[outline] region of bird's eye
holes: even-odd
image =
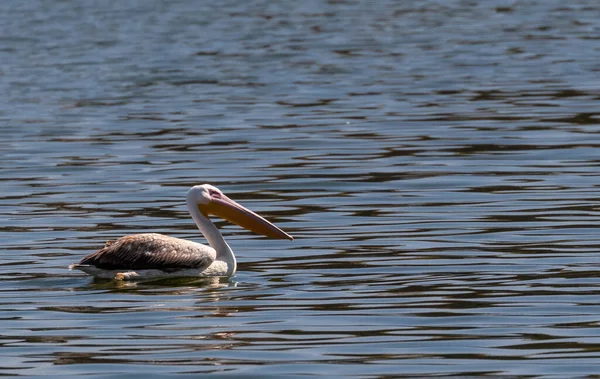
[[[210,189],[209,190],[209,195],[212,197],[217,198],[221,198],[221,194],[218,192],[214,190]]]

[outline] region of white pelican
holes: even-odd
[[[155,233],[127,235],[115,241],[108,241],[105,247],[94,253],[87,255],[77,264],[70,265],[68,269],[78,269],[96,277],[123,280],[172,276],[180,277],[201,276],[232,276],[236,271],[236,260],[233,252],[216,227],[210,220],[208,215],[219,216],[253,232],[273,238],[294,240],[291,236],[260,216],[225,196],[219,189],[211,185],[205,184],[192,187],[187,194],[186,201],[188,209],[199,230],[207,240],[210,246],[199,244],[194,242]]]

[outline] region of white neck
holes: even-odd
[[[189,212],[198,228],[209,244],[216,252],[216,260],[224,261],[227,265],[228,269],[227,275],[230,276],[234,274],[236,270],[236,259],[231,249],[222,236],[216,226],[212,223],[210,219],[200,212],[196,203],[190,199],[186,200]]]

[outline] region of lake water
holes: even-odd
[[[0,12],[0,208],[0,375],[102,378],[188,376],[210,373],[224,377],[354,377],[358,378],[500,376],[539,378],[590,377],[600,374],[600,151],[600,4],[596,1],[300,1],[8,1]],[[185,209],[185,192],[194,184],[211,183],[296,237],[295,242],[265,239],[219,220],[218,224],[238,257],[238,273],[230,280],[172,280],[150,283],[119,283],[97,280],[66,267],[114,238],[137,232],[157,232],[204,242]]]

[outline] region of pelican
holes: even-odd
[[[262,217],[225,196],[218,188],[208,184],[193,186],[187,193],[186,202],[189,212],[197,226],[208,242],[209,246],[186,240],[155,233],[137,234],[125,236],[115,241],[108,241],[105,247],[84,257],[79,263],[70,265],[68,269],[78,269],[96,277],[123,280],[167,277],[224,276],[231,277],[236,271],[236,259],[230,247],[226,242],[217,228],[209,219],[209,215],[214,215],[225,219],[253,232],[272,238],[294,240],[291,236]]]

